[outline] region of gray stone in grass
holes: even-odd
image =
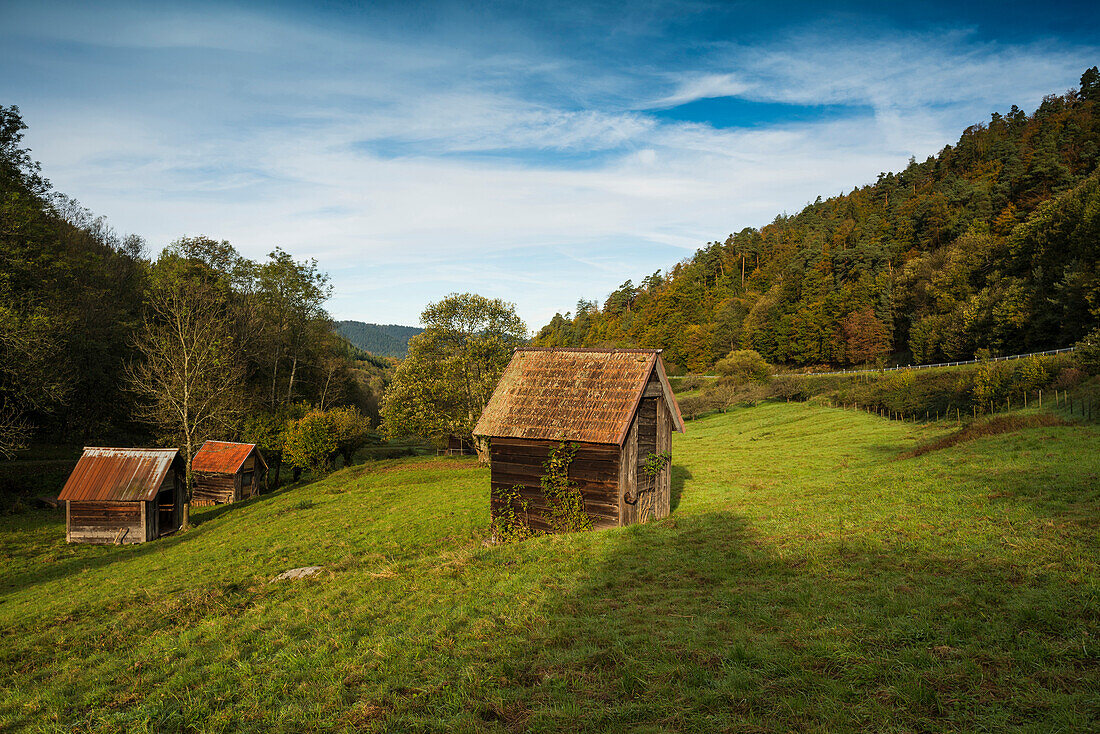
[[[272,579],[271,583],[282,580],[288,580],[299,579],[309,577],[319,573],[323,570],[323,566],[311,566],[307,567],[296,568],[286,571]]]

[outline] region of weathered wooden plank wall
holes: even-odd
[[[671,456],[671,443],[674,430],[673,419],[667,405],[664,400],[658,400],[657,443],[656,453],[668,452]],[[655,519],[666,517],[671,513],[671,461],[661,471],[657,477]]]
[[[113,543],[121,531],[125,531],[121,542],[127,544],[145,542],[147,535],[146,527],[143,523],[144,502],[80,501],[68,501],[67,506],[68,527],[67,536],[71,542],[98,543]]]
[[[258,463],[253,452],[243,463],[237,475],[236,482],[237,491],[236,499],[247,499],[256,496],[260,493],[261,482],[263,478],[263,465]],[[245,482],[247,476],[249,482]]]
[[[622,485],[622,524],[626,525],[665,517],[671,512],[671,470],[667,466],[655,477],[649,477],[642,471],[649,455],[671,452],[672,417],[664,400],[657,398],[644,398],[640,404],[633,424],[623,447],[623,464],[620,470],[620,481]]]
[[[624,526],[637,522],[637,506],[635,502],[638,470],[637,464],[638,450],[638,422],[634,420],[621,450],[621,462],[619,476],[619,490],[618,497],[621,510],[620,525]]]
[[[205,506],[217,503],[227,503],[235,500],[237,475],[223,474],[195,473],[194,478],[195,485],[192,494],[192,504],[198,506]]]
[[[657,452],[657,398],[644,398],[641,402],[635,419],[638,426],[637,477],[636,502],[637,522],[645,522],[655,517],[657,512],[657,478],[648,474],[643,470],[649,457]]]
[[[263,465],[258,463],[253,452],[246,458],[235,474],[216,472],[195,472],[194,477],[195,485],[192,494],[192,504],[199,506],[207,506],[219,503],[231,503],[238,500],[247,499],[259,494],[263,475]],[[246,485],[244,478],[248,474],[250,481]]]
[[[491,481],[492,495],[491,510],[494,514],[501,504],[497,497],[499,491],[519,487],[519,496],[528,503],[529,523],[533,530],[550,531],[546,518],[547,504],[542,492],[541,480],[545,472],[543,465],[552,449],[558,446],[561,442],[495,438],[491,441]],[[595,528],[615,527],[619,525],[619,497],[617,479],[619,475],[619,447],[610,445],[580,443],[567,473],[577,484],[585,503],[585,508]]]

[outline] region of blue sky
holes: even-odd
[[[533,330],[583,297],[602,300],[618,284],[670,266],[712,240],[864,183],[939,151],[967,126],[1016,104],[1030,112],[1045,94],[1075,87],[1083,69],[1100,62],[1100,11],[1086,3],[748,3],[664,2],[604,3],[61,3],[0,0],[0,104],[18,104],[30,128],[26,140],[56,186],[125,232],[143,235],[154,252],[181,235],[203,234],[229,240],[246,255],[259,258],[276,246],[319,260],[337,288],[329,309],[335,317],[414,325],[424,305],[451,292],[471,291],[512,301]]]

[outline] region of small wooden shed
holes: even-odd
[[[192,504],[199,506],[227,503],[249,498],[259,494],[261,486],[266,482],[267,466],[257,446],[253,444],[212,441],[206,441],[192,459],[192,473],[193,479]]]
[[[541,489],[542,468],[551,450],[563,443],[576,444],[577,450],[567,474],[579,487],[587,513],[596,528],[623,526],[666,516],[671,510],[671,466],[666,462],[654,476],[645,471],[646,461],[665,452],[671,457],[671,432],[684,432],[684,425],[658,350],[620,349],[549,349],[525,348],[516,350],[473,433],[490,439],[492,513],[501,502],[497,493],[519,487],[519,497],[528,503],[529,523],[534,530],[550,530],[545,518],[546,502]]]
[[[71,542],[94,543],[139,543],[149,541],[180,529],[185,481],[185,463],[176,449],[139,449],[86,447],[59,496],[66,506],[66,541]]]

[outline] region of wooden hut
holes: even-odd
[[[655,458],[662,453],[671,456],[671,432],[684,432],[684,424],[665,373],[659,350],[541,349],[517,349],[473,432],[490,440],[492,511],[501,505],[500,492],[519,487],[519,497],[528,503],[528,522],[535,531],[551,529],[545,518],[546,502],[540,487],[549,451],[566,442],[578,446],[567,475],[578,485],[588,515],[596,528],[623,526],[669,515],[671,499],[671,465]],[[657,473],[646,470],[647,459]]]
[[[178,530],[181,522],[185,480],[185,463],[176,449],[135,449],[86,447],[59,496],[66,506],[66,541],[71,542],[94,543],[142,543]]]
[[[255,496],[266,481],[267,465],[255,444],[236,443],[216,441],[206,441],[192,460],[193,489],[192,494],[192,504],[202,506],[220,503],[230,503]]]

